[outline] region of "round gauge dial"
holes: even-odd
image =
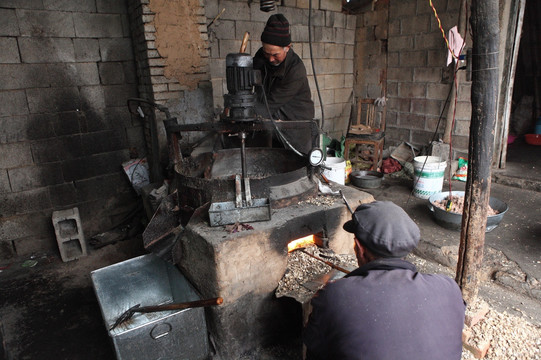
[[[322,149],[316,148],[312,150],[311,150],[309,154],[309,161],[312,166],[319,166],[323,162],[324,156]]]

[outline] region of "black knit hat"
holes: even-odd
[[[268,44],[285,47],[291,43],[291,38],[289,25],[288,21],[283,14],[275,14],[270,16],[268,20],[264,30],[261,36],[261,41]]]

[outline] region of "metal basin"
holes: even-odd
[[[447,211],[435,205],[435,201],[440,201],[445,199],[449,196],[449,192],[440,192],[430,196],[428,200],[428,208],[432,213],[435,220],[439,225],[445,228],[458,231],[461,230],[462,220],[462,214],[459,214]],[[494,197],[489,197],[489,204],[494,210],[498,211],[498,214],[487,217],[486,232],[490,232],[498,226],[508,209],[508,205],[504,202]],[[453,191],[452,196],[465,197],[465,191]]]
[[[381,184],[384,175],[380,172],[374,171],[355,171],[350,174],[350,179],[353,185],[362,188],[378,188]]]

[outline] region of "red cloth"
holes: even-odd
[[[388,158],[383,160],[382,165],[382,170],[384,174],[393,173],[401,170],[402,168],[401,164],[396,160],[392,158]]]

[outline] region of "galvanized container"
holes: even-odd
[[[90,272],[93,285],[107,330],[112,341],[117,359],[141,360],[158,359],[182,359],[199,360],[208,359],[209,349],[206,325],[203,308],[197,308],[149,313],[135,313],[133,317],[112,330],[110,329],[120,315],[134,305],[148,306],[193,301],[200,299],[193,288],[177,268],[153,254],[148,254]]]

